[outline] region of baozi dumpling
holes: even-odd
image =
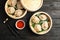
[[[42,20],[46,20],[47,18],[47,16],[45,15],[41,15],[38,17]]]
[[[8,0],[8,5],[13,6],[13,7],[17,4],[17,0]]]
[[[17,8],[19,9],[23,9],[23,8],[20,1],[18,1],[17,4]]]
[[[15,16],[19,17],[20,16],[23,14],[23,11],[19,9],[15,11]]]
[[[42,29],[41,30],[41,25],[37,24],[36,24],[34,28],[36,31],[41,31]]]
[[[9,14],[14,14],[15,10],[14,7],[9,7],[8,6],[7,11]]]
[[[33,16],[32,18],[32,22],[37,23],[39,23],[40,19],[36,16]]]
[[[47,30],[49,26],[48,27],[48,22],[46,20],[44,23],[43,21],[42,28],[43,30]]]

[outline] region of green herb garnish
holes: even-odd
[[[35,16],[39,17],[41,14],[36,14]]]
[[[9,4],[8,7],[11,7]]]
[[[48,21],[46,22],[50,21],[47,19],[43,21]]]
[[[17,10],[17,3],[14,8]]]
[[[35,24],[36,23],[32,23],[33,28],[34,28]]]
[[[38,24],[42,25],[42,24],[44,21],[42,19]]]

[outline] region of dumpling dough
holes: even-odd
[[[46,15],[41,15],[38,17],[42,20],[46,20],[47,19]]]
[[[44,23],[43,21],[42,28],[43,30],[47,30],[48,28],[48,22],[46,20]]]
[[[36,31],[41,31],[42,30],[40,25],[38,24],[36,24],[34,28]]]
[[[19,9],[15,11],[15,16],[19,17],[20,16],[23,14],[23,11]]]
[[[40,20],[39,19],[37,16],[33,16],[32,18],[32,22],[37,23],[39,23]]]
[[[17,3],[17,0],[8,0],[8,3],[9,5],[14,7]]]
[[[22,5],[20,1],[18,1],[17,4],[17,8],[19,9],[23,9]]]
[[[14,14],[15,10],[14,7],[9,7],[8,6],[7,11],[9,14]]]

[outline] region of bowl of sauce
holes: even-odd
[[[15,24],[16,28],[20,30],[24,29],[25,25],[25,22],[22,20],[17,20],[17,22]]]

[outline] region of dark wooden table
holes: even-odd
[[[53,21],[53,26],[50,32],[44,35],[37,35],[32,32],[29,27],[29,23],[28,25],[29,21],[30,18],[34,12],[32,13],[33,12],[28,12],[26,16],[23,18],[21,19],[24,20],[26,23],[26,25],[24,29],[22,30],[21,31],[16,29],[15,27],[15,23],[17,20],[12,19],[6,15],[4,8],[4,7],[6,0],[0,0],[0,40],[60,40],[60,0],[44,0],[44,3],[41,9],[37,11],[42,11],[46,12],[52,17]],[[8,20],[4,25],[3,21],[7,18],[9,18],[9,22]]]

